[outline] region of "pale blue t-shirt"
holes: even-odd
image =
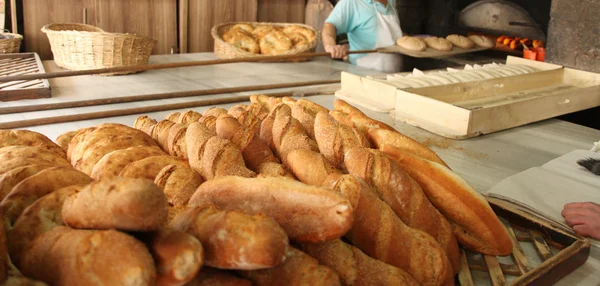
[[[333,24],[336,28],[338,35],[343,34],[347,34],[351,51],[360,50],[367,50],[375,48],[377,37],[378,19],[374,7],[374,2],[378,12],[384,15],[390,15],[394,13],[393,5],[395,5],[395,0],[388,0],[388,5],[386,6],[375,0],[342,0],[337,3],[329,17],[327,18],[326,22]],[[351,63],[356,64],[357,59],[367,54],[352,54],[349,57]]]

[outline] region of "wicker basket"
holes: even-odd
[[[148,37],[139,36],[134,34],[116,33],[108,33],[97,27],[89,25],[72,23],[62,23],[60,24],[50,24],[43,27],[42,30],[48,37],[56,64],[61,67],[71,70],[82,70],[117,67],[142,65],[147,64],[153,48],[155,44],[155,40]],[[109,75],[136,73],[134,72],[123,72],[121,73],[114,73]]]
[[[276,23],[245,22],[244,22],[232,22],[228,23],[223,23],[212,28],[211,33],[214,40],[214,52],[217,57],[221,59],[246,58],[253,57],[260,57],[265,55],[259,54],[253,54],[239,49],[225,42],[222,38],[222,36],[228,29],[237,24],[248,24],[254,26],[259,26],[263,25],[270,26],[278,26],[283,28],[289,26],[298,26],[306,28],[314,32],[316,37],[319,37],[318,32],[312,27],[304,24]],[[317,39],[305,47],[295,47],[279,55],[293,55],[310,52],[314,52],[317,44]],[[298,62],[311,60],[308,56],[307,58],[302,58],[282,60],[266,60],[263,62]]]
[[[0,33],[0,54],[17,53],[19,53],[20,49],[20,46],[23,38],[22,36],[18,34],[6,33]]]

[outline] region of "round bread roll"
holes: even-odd
[[[397,38],[396,44],[402,48],[412,51],[423,51],[426,49],[427,45],[424,40],[420,38],[407,36],[404,36],[398,39]]]
[[[461,35],[455,34],[453,34],[446,37],[446,40],[450,41],[454,46],[461,48],[467,49],[471,49],[476,45],[473,41],[466,37]]]
[[[487,37],[478,35],[472,35],[468,38],[472,41],[478,46],[484,48],[491,48],[495,46],[496,45],[494,41]]]
[[[427,45],[427,47],[440,51],[451,51],[453,48],[453,44],[449,41],[445,39],[436,37],[428,37],[430,38],[425,38],[425,41]]]

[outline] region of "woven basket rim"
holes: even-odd
[[[19,34],[11,33],[0,33],[0,35],[9,35],[14,37],[12,38],[0,39],[0,41],[4,41],[17,40],[23,39],[23,36]]]
[[[240,24],[249,24],[254,26],[258,26],[262,25],[267,26],[298,26],[306,28],[314,32],[315,34],[315,38],[319,36],[318,31],[313,27],[305,24],[299,23],[291,23],[269,22],[228,22],[219,24],[214,26],[211,30],[211,35],[215,41],[215,45],[224,45],[229,47],[234,50],[238,55],[242,55],[248,57],[263,57],[266,55],[260,54],[253,54],[236,48],[227,43],[223,40],[219,34],[220,29],[226,26],[230,26]],[[315,48],[317,44],[316,38],[310,45],[305,48],[296,49],[292,49],[282,54],[283,55],[300,54]]]
[[[46,25],[42,27],[41,32],[48,34],[77,34],[91,36],[98,36],[107,37],[105,36],[114,37],[131,37],[144,39],[151,40],[155,42],[158,41],[151,37],[147,36],[129,33],[119,33],[107,32],[100,28],[92,25],[77,23],[52,23]],[[51,29],[52,26],[64,25],[81,26],[91,27],[99,31],[94,32],[90,31],[66,30],[57,30]]]

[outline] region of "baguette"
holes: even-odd
[[[252,286],[252,282],[248,280],[235,276],[234,274],[227,271],[220,270],[213,268],[203,267],[199,274],[191,281],[184,286]]]
[[[433,237],[420,230],[409,227],[400,219],[386,203],[379,199],[372,189],[363,181],[349,175],[334,174],[330,175],[323,185],[328,188],[349,198],[355,211],[354,223],[351,230],[346,234],[352,244],[368,255],[383,262],[399,268],[407,272],[421,285],[453,285],[452,267],[444,251]]]
[[[399,268],[384,263],[370,257],[354,246],[345,243],[339,239],[317,244],[302,244],[300,249],[318,260],[320,264],[324,265],[334,270],[340,278],[342,285],[419,285],[409,274]]]
[[[284,97],[280,100],[282,100],[282,103],[288,105],[290,108],[298,101],[290,97]]]
[[[507,255],[512,253],[513,245],[505,227],[495,214],[486,199],[459,176],[445,166],[421,158],[388,145],[382,145],[381,150],[397,163],[422,186],[423,190],[433,205],[439,209],[453,225],[454,233],[461,244],[474,251],[489,255]]]
[[[246,112],[247,105],[242,104],[238,104],[234,106],[233,106],[228,110],[227,114],[232,116],[236,118]]]
[[[189,166],[187,162],[179,158],[172,156],[167,156],[164,155],[160,156],[153,156],[130,163],[123,168],[119,173],[119,177],[136,178],[144,178],[153,181],[163,168],[170,165],[175,165],[185,167]]]
[[[387,203],[395,213],[407,226],[421,230],[434,237],[445,251],[450,261],[455,274],[459,272],[460,262],[460,256],[457,242],[450,224],[430,202],[417,182],[408,175],[396,164],[390,161],[384,154],[377,150],[365,148],[355,148],[346,154],[345,160],[349,173],[363,180],[371,185],[381,200]]]
[[[292,116],[300,122],[310,138],[315,139],[315,130],[314,126],[315,122],[315,118],[319,112],[323,112],[327,113],[329,110],[319,105],[305,99],[300,99],[292,105],[287,105],[291,107]]]
[[[261,122],[260,131],[260,137],[264,142],[268,144],[268,145],[275,154],[277,152],[273,139],[273,125],[276,117],[278,113],[291,114],[291,109],[286,105],[282,104],[275,107],[271,110],[266,118]]]
[[[36,238],[31,248],[26,251],[23,259],[21,271],[28,276],[53,285],[152,285],[156,278],[156,271],[153,259],[148,250],[141,242],[126,234],[115,230],[100,231],[96,230],[76,230],[61,226],[44,233]]]
[[[157,142],[161,149],[168,153],[168,141],[170,133],[171,128],[175,125],[177,124],[172,121],[168,120],[162,120],[156,124],[153,130],[152,134],[152,138]]]
[[[181,114],[180,112],[173,112],[169,114],[168,114],[165,120],[175,123],[177,123],[178,120]]]
[[[205,110],[203,114],[201,115],[204,117],[211,117],[217,118],[221,115],[225,115],[229,112],[226,109],[217,107],[210,107],[209,109]]]
[[[0,130],[0,147],[15,146],[35,146],[46,147],[50,149],[62,157],[65,158],[66,155],[63,149],[43,134],[37,132],[26,130]]]
[[[281,264],[285,258],[285,254],[288,247],[288,238],[282,228],[271,218],[260,214],[256,215],[250,215],[236,211],[222,211],[211,205],[206,205],[201,207],[188,208],[176,216],[169,226],[174,229],[188,232],[200,240],[205,250],[204,260],[206,265],[223,269],[236,269],[251,270],[269,268]]]
[[[291,116],[291,111],[288,106],[282,105],[286,107],[279,109],[274,119],[272,133],[273,139],[273,143],[281,160],[284,164],[289,166],[287,163],[287,155],[294,150],[301,149],[311,150],[316,152],[319,151],[316,141],[310,138],[307,134],[300,122]]]
[[[390,145],[423,158],[443,165],[449,168],[449,166],[432,150],[426,146],[399,132],[382,129],[370,129],[368,135],[370,140],[376,148],[380,148],[383,145]]]
[[[344,165],[344,155],[349,151],[358,147],[369,147],[369,144],[366,138],[354,128],[343,125],[339,123],[331,116],[325,112],[321,112],[316,117],[314,127],[316,140],[320,151],[323,156],[337,168],[343,170],[347,168]]]
[[[206,182],[200,186],[189,201],[188,206],[197,206],[207,204],[213,204],[220,208],[228,210],[237,210],[252,214],[262,213],[275,219],[283,228],[291,239],[300,242],[320,242],[342,237],[352,225],[353,212],[349,202],[341,196],[319,187],[309,186],[299,182],[283,178],[257,178],[223,177]]]
[[[216,120],[217,118],[213,116],[204,116],[198,120],[198,122],[203,123],[207,128],[213,132],[216,132]]]
[[[182,285],[194,279],[200,270],[203,264],[203,247],[199,240],[193,236],[185,232],[169,230],[165,230],[157,233],[150,245],[151,252],[156,262],[157,279],[155,285],[160,286],[177,286]]]
[[[369,129],[382,129],[394,131],[394,128],[382,122],[373,119],[364,114],[363,112],[342,100],[336,99],[334,103],[335,110],[339,110],[347,114],[345,121],[349,126],[353,126],[366,136]]]
[[[0,176],[0,202],[12,191],[13,187],[25,179],[40,172],[53,166],[49,165],[26,165],[28,166],[19,167],[7,172]]]
[[[189,200],[196,190],[203,182],[201,176],[189,167],[174,164],[165,166],[156,176],[154,180],[154,183],[163,189],[163,192],[167,198],[169,205],[169,221],[173,219],[176,215],[178,213],[185,208]]]
[[[251,114],[259,118],[261,121],[268,116],[270,110],[263,108],[260,104],[252,103],[246,107],[246,111],[250,114]]]
[[[232,113],[231,115],[235,117],[240,124],[244,127],[247,128],[250,133],[260,136],[260,131],[262,122],[264,118],[259,117],[265,115],[261,113],[257,115],[247,110],[245,110],[238,113]]]
[[[13,224],[25,209],[37,200],[45,195],[65,187],[73,185],[84,185],[93,182],[91,178],[83,173],[67,167],[53,167],[41,171],[38,173],[29,177],[17,184],[9,194],[0,204],[0,211],[9,222]]]
[[[129,231],[150,231],[157,230],[166,224],[168,219],[167,200],[161,189],[150,181],[143,179],[117,178],[96,181],[86,186],[78,193],[65,200],[62,211],[62,217],[65,223],[73,228],[114,229]]]
[[[130,163],[149,157],[153,156],[168,155],[158,147],[154,146],[137,146],[125,149],[113,151],[103,156],[102,159],[95,164],[90,176],[96,180],[115,177],[119,175],[122,170]]]
[[[171,155],[176,157],[180,157],[187,160],[187,147],[185,138],[187,130],[189,124],[174,124],[170,129],[169,134],[167,140],[167,152]]]
[[[195,122],[197,122],[202,116],[201,114],[197,112],[192,110],[188,110],[188,111],[181,113],[176,121],[176,123],[185,124],[189,124]]]
[[[321,286],[328,286],[341,285],[340,280],[336,273],[328,267],[319,264],[317,260],[306,254],[294,248],[290,247],[285,258],[285,262],[278,266],[273,268],[253,271],[239,271],[240,275],[252,281],[254,285],[258,286],[267,285],[277,285],[298,286],[302,285]]]
[[[337,169],[321,154],[310,150],[299,149],[291,152],[288,156],[288,165],[295,176],[302,182],[309,185],[317,186],[321,186],[323,182],[327,179],[328,175],[332,173],[342,173]]]
[[[21,269],[21,257],[27,249],[30,249],[36,237],[56,227],[65,225],[61,217],[62,206],[66,198],[78,192],[83,186],[79,185],[66,187],[46,195],[37,200],[23,211],[22,215],[17,219],[14,225],[10,230],[8,234],[8,248],[12,262]]]
[[[135,120],[134,124],[134,128],[139,130],[145,133],[150,136],[152,136],[152,134],[153,130],[158,123],[156,120],[145,115],[141,116],[140,116]]]

